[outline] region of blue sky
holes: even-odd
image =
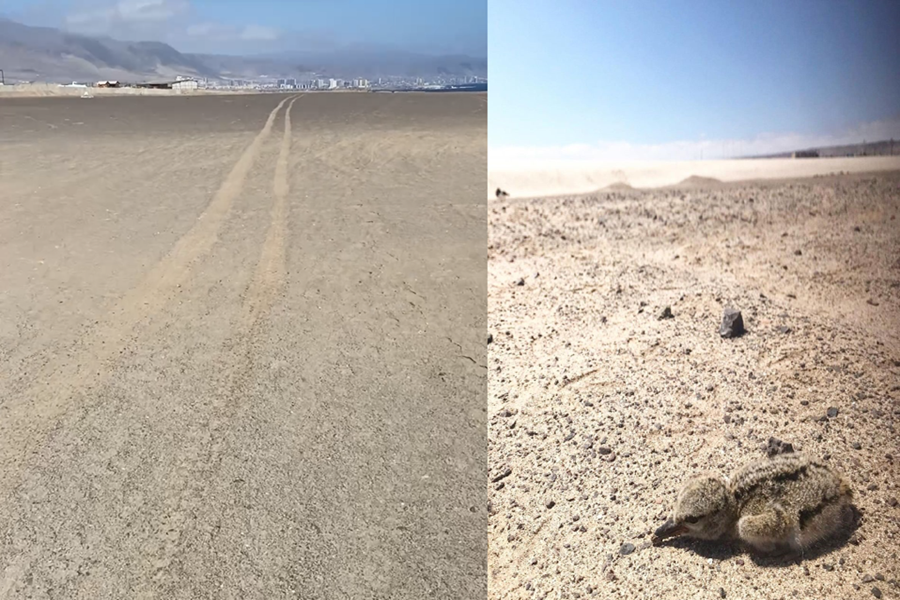
[[[242,53],[292,49],[301,49],[351,44],[376,44],[435,53],[462,52],[485,57],[487,42],[487,0],[0,0],[0,13],[31,25],[48,25],[85,33],[104,34],[126,39],[155,39],[168,42],[180,50]]]
[[[704,149],[706,158],[780,149],[785,145],[841,141],[856,136],[900,136],[900,0],[671,0],[667,1],[489,0],[489,63],[490,93],[489,142],[492,156],[517,154],[580,158],[698,158]]]

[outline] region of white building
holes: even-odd
[[[177,81],[172,84],[172,89],[180,91],[192,91],[197,90],[199,86],[197,80],[187,79],[184,79]]]

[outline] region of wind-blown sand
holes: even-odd
[[[489,202],[489,460],[491,467],[489,545],[490,595],[491,599],[560,598],[873,598],[874,588],[886,598],[900,598],[900,454],[896,429],[900,410],[900,172],[877,175],[849,175],[798,180],[723,184],[695,179],[687,185],[655,190],[611,190],[589,195],[542,199],[503,198]],[[763,448],[772,435],[847,474],[863,515],[858,528],[796,560],[757,558],[733,544],[716,545],[682,541],[652,548],[649,534],[663,521],[686,475],[707,469],[729,474],[746,461],[766,457]],[[748,334],[735,340],[717,335],[724,307],[741,309]],[[698,172],[722,178],[725,168]],[[675,317],[658,318],[667,305]]]
[[[587,161],[489,161],[488,196],[493,198],[498,187],[515,197],[541,197],[590,193],[615,184],[626,184],[635,188],[651,188],[674,185],[690,177],[712,178],[725,182],[759,179],[779,179],[833,174],[884,171],[900,169],[900,157],[858,157],[846,158],[683,161],[674,162],[660,161],[603,162]]]

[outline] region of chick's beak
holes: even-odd
[[[676,523],[670,518],[654,532],[651,540],[654,545],[658,545],[668,538],[675,537],[684,533],[688,530],[684,525]]]

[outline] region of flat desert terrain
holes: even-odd
[[[543,598],[900,598],[900,444],[900,171],[879,173],[726,183],[698,177],[676,186],[648,190],[618,189],[552,198],[502,198],[489,201],[489,495],[489,595],[492,599]],[[734,544],[674,540],[656,548],[649,537],[671,511],[677,491],[690,474],[710,470],[729,475],[749,460],[766,460],[771,437],[840,470],[852,484],[858,516],[838,537],[797,557],[759,557]],[[747,333],[725,340],[717,333],[726,306],[741,310]]]
[[[780,179],[828,175],[900,170],[900,156],[878,156],[874,157],[835,157],[811,159],[793,159],[789,158],[680,161],[538,161],[491,157],[488,181],[488,198],[495,197],[498,186],[513,197],[543,197],[591,193],[612,186],[627,186],[641,188],[650,188],[674,185],[688,178],[710,178],[725,182],[745,181],[756,179]]]
[[[312,94],[248,96],[0,99],[0,598],[475,598],[485,593],[486,249],[486,96],[462,94]]]

